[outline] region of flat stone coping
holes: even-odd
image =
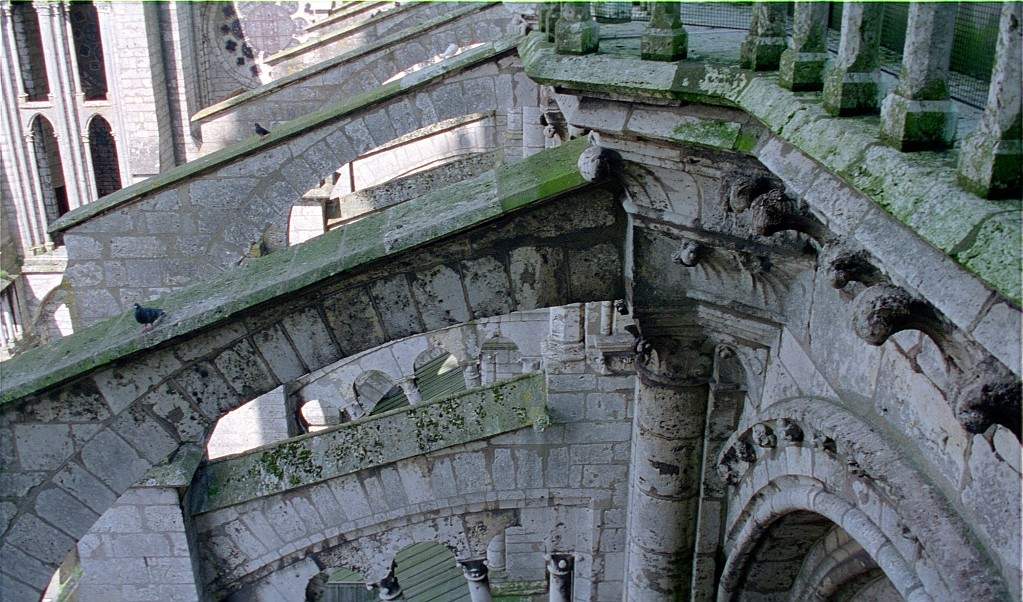
[[[245,158],[284,143],[298,136],[329,124],[380,102],[422,87],[433,81],[456,73],[514,50],[521,36],[513,35],[473,48],[439,63],[425,67],[400,79],[298,118],[276,127],[268,136],[255,136],[171,169],[70,211],[53,222],[47,230],[52,233],[62,232],[93,217],[110,211],[145,195],[182,182],[191,177]]]
[[[331,12],[323,19],[316,21],[305,27],[305,32],[310,32],[336,23],[343,20],[348,17],[358,14],[381,8],[387,5],[393,4],[393,2],[387,1],[358,2],[350,6],[343,6]]]
[[[589,142],[583,138],[541,152],[512,165],[502,166],[473,178],[434,191],[419,198],[395,205],[295,246],[284,249],[148,303],[167,311],[166,321],[148,333],[142,333],[130,310],[65,337],[51,344],[25,352],[0,365],[0,404],[11,402],[129,356],[185,338],[227,322],[258,305],[273,302],[330,279],[335,279],[374,262],[476,227],[511,212],[555,198],[589,184],[578,173],[576,161]]]
[[[727,61],[707,36],[690,36],[691,53],[701,55],[701,59],[672,62],[645,61],[630,55],[628,47],[608,45],[615,52],[578,56],[558,55],[541,33],[531,33],[518,47],[527,75],[539,84],[554,86],[569,93],[605,95],[609,93],[635,100],[668,100],[735,107],[754,117],[772,132],[827,169],[999,293],[1019,306],[1021,302],[1021,215],[1021,201],[987,201],[963,189],[956,183],[956,152],[922,152],[904,153],[885,145],[879,140],[880,118],[876,116],[835,118],[824,112],[818,92],[793,93],[777,85],[777,75],[751,72]],[[705,37],[708,49],[699,47]],[[753,144],[739,150],[752,151]]]
[[[542,428],[547,424],[545,377],[543,373],[534,373],[433,401],[396,409],[324,430],[264,446],[209,463],[199,474],[191,509],[193,515],[241,503],[457,445],[464,444],[530,426]]]
[[[426,21],[414,27],[402,30],[371,43],[357,48],[252,89],[200,110],[191,117],[192,122],[199,123],[217,116],[252,100],[264,97],[317,75],[332,68],[357,59],[387,47],[407,40],[457,20],[467,15],[476,13],[496,5],[495,3],[471,5]]]

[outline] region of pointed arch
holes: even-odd
[[[102,39],[97,10],[92,1],[76,1],[68,4],[68,8],[80,87],[86,101],[106,99],[108,90]]]
[[[88,138],[94,179],[98,197],[106,196],[122,188],[116,143],[110,124],[106,119],[99,115],[95,115],[89,120],[88,133]]]
[[[48,119],[39,113],[33,118],[29,129],[37,179],[47,225],[70,210],[60,150],[54,128]]]
[[[11,2],[11,12],[16,50],[19,61],[22,91],[30,102],[46,101],[50,92],[50,86],[47,73],[38,13],[31,2]]]

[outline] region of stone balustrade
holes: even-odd
[[[741,47],[741,67],[757,72],[779,71],[778,84],[792,91],[822,90],[823,107],[830,115],[843,117],[879,113],[881,117],[879,140],[902,151],[942,150],[953,146],[956,128],[956,112],[949,93],[948,80],[956,16],[954,4],[911,3],[898,83],[885,97],[881,77],[881,31],[884,6],[874,3],[850,2],[843,5],[840,41],[836,55],[829,57],[827,46],[828,5],[814,2],[796,2],[792,18],[792,36],[786,37],[786,8],[782,3],[754,2],[749,32]],[[1009,2],[1003,6],[988,101],[979,128],[963,140],[958,169],[960,185],[983,198],[1019,198],[1021,187],[1021,157],[1020,66],[1022,59],[1021,5]],[[567,3],[543,7],[539,25],[559,54],[582,55],[599,53],[600,28],[586,3]],[[675,2],[656,2],[641,39],[640,57],[650,61],[677,61],[687,57],[686,8]],[[600,21],[618,21],[604,9]]]

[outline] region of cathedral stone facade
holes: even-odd
[[[1021,596],[1021,74],[1023,35],[1020,3],[755,3],[42,2],[0,0],[0,287],[0,599],[15,601],[602,601],[1013,600]],[[136,322],[135,303],[165,311],[152,326]]]

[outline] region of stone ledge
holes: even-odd
[[[440,189],[415,200],[393,206],[301,244],[268,255],[217,278],[195,284],[151,303],[167,311],[169,321],[148,333],[141,333],[130,311],[77,332],[50,345],[21,354],[3,364],[3,378],[0,384],[0,404],[4,404],[124,358],[228,321],[232,317],[259,304],[287,296],[313,284],[442,237],[453,235],[524,207],[537,204],[588,185],[579,174],[575,163],[588,142],[582,138],[559,147],[541,152],[513,165],[503,166],[472,179]]]
[[[405,459],[456,445],[463,444],[534,425],[541,427],[546,424],[546,396],[544,374],[537,373],[518,377],[487,388],[475,389],[430,402],[393,410],[323,431],[294,438],[209,463],[199,476],[190,512],[195,515]]]
[[[489,3],[466,7],[424,22],[414,27],[384,37],[377,41],[321,62],[242,93],[200,110],[191,117],[191,122],[198,123],[217,116],[238,106],[258,98],[264,97],[289,86],[315,76],[329,69],[357,59],[391,45],[399,43],[457,20],[467,15],[482,11],[497,4]]]
[[[956,185],[955,153],[903,153],[883,145],[879,140],[880,122],[878,117],[831,118],[822,109],[819,93],[794,93],[777,86],[777,75],[757,75],[731,64],[689,61],[662,63],[614,55],[558,56],[540,33],[532,33],[520,44],[519,51],[526,73],[537,82],[570,93],[592,93],[631,100],[680,101],[737,107],[750,114],[778,136],[829,170],[996,291],[1019,306],[1022,299],[1020,273],[1020,201],[987,201]],[[704,131],[686,135],[696,142],[712,142],[711,146],[727,146],[731,140],[736,150],[746,150],[747,145],[732,137],[732,131],[715,130],[713,137]]]
[[[333,11],[329,12],[328,16],[305,27],[306,32],[317,30],[344,20],[348,17],[380,8],[393,3],[389,1],[359,2],[350,6],[345,6]]]
[[[469,50],[456,56],[408,75],[401,79],[281,125],[265,137],[253,136],[246,140],[176,167],[138,183],[123,188],[92,203],[80,207],[64,215],[49,226],[48,231],[52,233],[62,232],[95,216],[108,212],[140,197],[220,166],[256,155],[260,152],[280,145],[302,134],[333,122],[380,102],[419,88],[432,81],[456,74],[468,68],[514,51],[521,36],[513,35]]]

